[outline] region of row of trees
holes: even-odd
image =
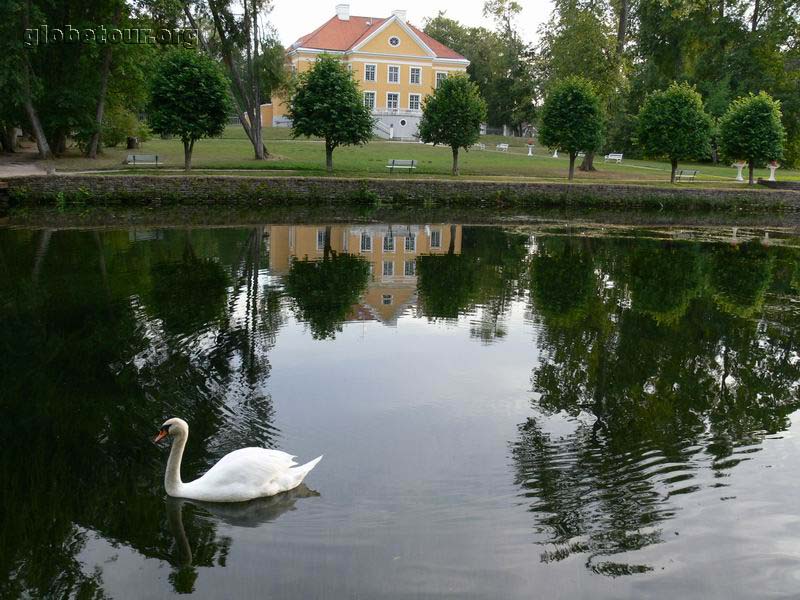
[[[676,0],[555,0],[552,18],[541,30],[538,43],[525,45],[515,27],[521,6],[513,0],[496,0],[486,3],[487,15],[495,17],[496,29],[468,28],[442,14],[426,22],[425,31],[458,51],[472,61],[468,71],[488,103],[488,120],[491,125],[509,124],[520,132],[537,121],[538,108],[559,82],[571,76],[581,76],[593,84],[605,115],[602,149],[638,156],[644,151],[639,141],[639,113],[649,93],[667,88],[672,82],[693,84],[700,95],[704,109],[715,120],[721,119],[734,99],[765,91],[781,103],[782,121],[786,134],[784,158],[787,164],[796,164],[800,156],[800,71],[797,67],[800,51],[795,39],[800,19],[800,4],[795,0],[728,0],[720,1]],[[593,153],[588,152],[580,168],[592,170]],[[716,138],[712,138],[710,155],[716,160]]]
[[[705,158],[711,155],[712,141],[727,159],[745,159],[749,167],[749,183],[754,184],[754,166],[782,158],[786,133],[781,121],[780,103],[764,92],[739,98],[730,105],[716,127],[711,116],[704,109],[702,98],[695,88],[685,83],[673,83],[669,88],[651,93],[646,98],[638,115],[638,144],[646,156],[669,158],[671,166],[671,183],[675,182],[679,160]],[[573,180],[576,156],[582,151],[589,155],[600,148],[603,140],[604,114],[602,98],[590,81],[573,75],[555,84],[549,93],[542,109],[539,139],[545,145],[569,152],[569,180]]]
[[[148,0],[129,2],[122,0],[8,0],[4,5],[3,18],[0,22],[0,88],[4,89],[0,109],[0,151],[15,152],[13,131],[20,126],[35,139],[42,159],[65,153],[69,141],[74,141],[88,157],[94,158],[103,143],[113,145],[128,137],[135,138],[147,133],[139,119],[147,112],[151,76],[163,55],[172,53],[176,44],[126,43],[49,43],[43,38],[36,44],[26,44],[21,32],[47,24],[53,27],[69,24],[77,30],[94,29],[101,25],[122,30],[173,31],[188,27],[199,30],[196,46],[226,72],[225,86],[230,100],[253,147],[255,159],[264,159],[268,153],[261,137],[260,106],[276,88],[285,85],[284,52],[274,32],[265,19],[271,9],[271,0],[202,0],[198,1]]]

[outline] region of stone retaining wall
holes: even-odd
[[[580,206],[584,207],[729,210],[734,209],[800,211],[800,192],[788,190],[740,189],[708,189],[689,186],[655,187],[604,183],[570,184],[398,178],[355,179],[312,177],[196,176],[86,175],[58,175],[7,178],[11,206],[65,203],[152,206],[166,205],[245,206],[296,204],[374,203],[378,201],[389,203],[446,206],[504,206],[531,207]]]

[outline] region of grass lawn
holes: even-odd
[[[247,174],[326,175],[324,168],[324,146],[320,140],[291,139],[289,130],[284,128],[268,128],[264,130],[265,142],[272,156],[268,161],[254,161],[251,147],[240,126],[229,126],[220,138],[199,140],[195,145],[192,168],[200,174],[206,170],[230,170],[243,171]],[[474,150],[460,153],[461,178],[489,179],[513,179],[564,182],[567,174],[568,160],[564,155],[554,160],[546,149],[537,146],[533,157],[528,157],[524,138],[503,138],[499,136],[486,136],[480,141],[486,144],[486,151]],[[341,147],[334,152],[334,176],[403,177],[407,174],[390,175],[385,166],[390,159],[417,159],[418,168],[411,177],[450,178],[452,156],[449,148],[410,143],[376,140],[363,147]],[[600,156],[595,162],[598,171],[591,173],[576,172],[576,181],[589,183],[605,181],[611,183],[662,184],[669,182],[669,165],[665,162],[626,159],[621,165],[605,164]],[[129,150],[120,147],[105,149],[98,160],[85,159],[76,153],[56,159],[56,169],[62,172],[92,170],[130,170],[152,173],[152,169],[133,168],[122,164]],[[172,174],[183,166],[183,147],[179,140],[164,140],[154,137],[135,152],[143,154],[158,154],[166,166],[156,172]],[[742,186],[735,181],[736,170],[732,167],[685,163],[678,167],[699,170],[698,183],[685,185],[724,187]],[[779,180],[800,180],[800,171],[780,169],[778,175]],[[509,152],[495,151],[495,145],[501,142],[510,143]],[[769,170],[757,170],[757,176],[767,178]]]

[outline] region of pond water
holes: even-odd
[[[64,230],[0,229],[0,392],[1,402],[0,597],[160,598],[191,593],[203,598],[743,598],[796,595],[800,582],[800,395],[800,240],[776,231],[468,227],[450,224],[322,225],[202,229]],[[150,443],[163,419],[181,415],[191,426],[183,479],[195,478],[226,453],[248,444],[287,450],[304,461],[325,454],[303,487],[288,494],[246,504],[210,505],[166,498],[162,483],[168,449]]]

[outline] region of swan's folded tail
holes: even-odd
[[[295,485],[299,485],[304,479],[307,475],[322,459],[324,455],[320,455],[320,456],[302,465],[295,467],[291,468],[290,471],[295,477]]]

